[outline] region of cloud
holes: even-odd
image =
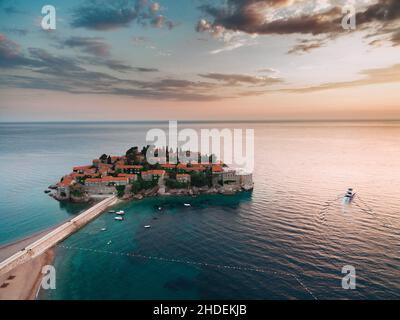
[[[148,39],[146,37],[142,36],[134,36],[131,38],[133,43],[136,45],[140,45],[148,42]]]
[[[12,68],[20,66],[31,66],[35,65],[35,61],[27,58],[21,53],[20,47],[15,41],[11,40],[4,35],[0,33],[0,68]]]
[[[103,66],[108,68],[111,70],[124,73],[130,72],[134,72],[149,73],[159,72],[159,69],[155,68],[147,67],[134,67],[123,62],[119,60],[113,59],[104,58],[97,56],[90,57],[88,56],[83,56],[78,59],[80,63],[92,65],[97,66]]]
[[[150,5],[150,11],[153,13],[158,13],[156,12],[160,11],[160,4],[156,2],[152,3]]]
[[[79,48],[85,52],[93,55],[102,57],[106,57],[110,55],[110,50],[111,46],[105,43],[103,38],[95,37],[79,37],[75,36],[69,38],[62,42],[62,45],[72,48]]]
[[[13,72],[9,74],[2,72],[0,86],[7,88],[13,87],[17,88],[60,91],[76,94],[93,94],[124,95],[146,99],[191,100],[207,101],[221,99],[222,94],[214,94],[209,91],[216,85],[180,79],[159,79],[151,81],[134,80],[114,76],[104,72],[90,71],[83,67],[80,63],[101,63],[113,70],[124,71],[128,70],[143,73],[158,72],[157,68],[137,67],[130,67],[116,60],[104,59],[95,56],[91,57],[71,58],[54,55],[41,48],[28,48],[29,55],[25,55],[20,52],[18,44],[0,34],[0,68],[7,69],[14,68],[29,71],[29,75],[17,75]]]
[[[228,44],[221,48],[210,51],[210,54],[218,54],[227,51],[231,51],[238,48],[242,47],[246,44],[242,42],[235,42],[237,43],[232,43]]]
[[[18,9],[14,6],[7,6],[9,7],[4,7],[3,10],[7,15],[21,14],[25,13],[24,12]]]
[[[227,85],[235,85],[242,84],[262,86],[275,84],[283,82],[280,78],[271,77],[263,77],[247,75],[239,74],[232,74],[210,73],[205,74],[199,74],[201,77],[223,82]]]
[[[150,25],[160,28],[165,26],[171,30],[175,25],[174,23],[158,13],[162,9],[158,3],[145,0],[118,0],[114,1],[98,0],[92,0],[73,10],[73,18],[71,26],[75,28],[86,28],[86,29],[102,31],[113,30],[130,26],[131,23],[135,22],[143,26]]]
[[[200,6],[200,10],[212,20],[210,21],[201,18],[196,27],[197,32],[208,32],[219,29],[250,34],[271,35],[301,34],[311,36],[322,35],[331,39],[349,33],[341,27],[341,22],[344,16],[342,12],[342,6],[332,4],[325,1],[323,5],[310,10],[311,1],[267,0],[226,0],[225,4],[217,5],[208,3]],[[356,16],[357,30],[382,30],[391,25],[400,23],[400,0],[380,0],[376,3],[364,2]],[[318,45],[300,46],[293,51],[306,51],[319,46]],[[396,36],[392,39],[396,42]]]
[[[20,36],[26,36],[29,32],[29,30],[28,29],[18,28],[3,28],[2,30],[6,33],[10,34],[14,34]]]
[[[121,61],[107,58],[101,55],[90,55],[70,57],[54,54],[42,48],[28,48],[26,53],[20,51],[19,45],[5,36],[0,34],[0,66],[2,73],[0,88],[15,88],[58,91],[76,94],[121,95],[145,99],[187,101],[210,101],[261,94],[260,88],[269,85],[280,83],[281,79],[272,77],[230,74],[211,73],[191,76],[193,78],[200,77],[207,80],[202,81],[185,79],[174,77],[163,78],[158,75],[154,78],[153,73],[157,73],[159,69],[143,66],[130,66]],[[143,81],[138,73],[147,73],[149,80]],[[93,71],[93,68],[87,68],[88,64],[97,67],[99,71]],[[120,73],[109,72],[109,70],[117,71]],[[101,67],[106,67],[108,70],[104,71]]]
[[[286,53],[291,54],[299,54],[308,53],[313,50],[316,49],[323,47],[326,43],[325,40],[321,40],[317,39],[316,40],[312,40],[302,39],[304,40],[300,40],[298,44],[297,44],[293,47]]]
[[[335,89],[348,88],[376,84],[395,83],[400,82],[400,64],[395,65],[383,68],[370,69],[361,71],[360,73],[363,77],[359,79],[351,81],[337,82],[323,84],[315,86],[304,87],[302,88],[285,89],[279,90],[281,91],[295,93],[305,93],[316,92],[324,90],[330,90]]]
[[[400,44],[400,30],[392,34],[392,36],[391,40],[394,46],[399,46]]]
[[[265,69],[261,69],[256,72],[263,73],[270,73],[275,74],[279,73],[279,71],[273,68],[263,68]]]

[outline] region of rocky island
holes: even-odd
[[[206,156],[188,151],[178,150],[174,152],[165,148],[157,149],[152,146],[146,146],[139,151],[138,147],[131,148],[122,156],[113,156],[104,154],[89,165],[74,167],[72,172],[62,177],[60,181],[53,188],[57,191],[50,195],[60,201],[87,202],[93,199],[115,195],[124,200],[134,199],[139,200],[145,197],[175,195],[224,194],[233,194],[243,191],[253,190],[252,174],[230,168],[221,161],[215,161],[215,156]],[[149,161],[146,156],[149,148],[155,148],[153,153],[161,161]],[[195,161],[183,162],[189,154]]]

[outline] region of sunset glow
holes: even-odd
[[[355,0],[357,26],[355,30],[343,30],[342,25],[344,0],[320,1],[231,0],[227,1],[174,0],[148,1],[51,1],[57,12],[57,30],[45,31],[41,28],[41,1],[11,1],[0,1],[1,8],[0,43],[0,117],[2,121],[91,120],[163,120],[167,119],[188,120],[235,120],[400,119],[400,77],[399,43],[400,3],[395,0]]]

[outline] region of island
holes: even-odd
[[[193,156],[194,152],[178,150],[174,152],[166,147],[154,149],[154,155],[164,154],[167,161],[149,162],[146,156],[148,149],[153,146],[145,146],[140,151],[138,147],[131,147],[125,155],[119,156],[108,155],[104,154],[97,159],[92,160],[92,164],[74,167],[72,172],[62,177],[58,183],[52,187],[56,191],[49,194],[59,201],[88,202],[94,199],[116,195],[123,200],[140,199],[153,196],[182,195],[195,196],[201,194],[233,194],[243,191],[249,191],[253,189],[253,183],[252,174],[239,169],[233,169],[221,161],[215,161],[215,156],[209,156],[196,153],[194,157],[197,161],[184,162],[180,160],[189,154]],[[177,161],[171,162],[172,158]]]

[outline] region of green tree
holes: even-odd
[[[173,179],[166,179],[165,182],[166,186],[172,189],[184,189],[188,187],[190,185],[187,183],[182,183],[177,181]]]
[[[78,184],[75,184],[70,187],[70,193],[71,195],[76,197],[80,197],[84,196],[85,192],[85,191],[82,185]]]
[[[191,184],[196,187],[202,187],[208,185],[208,180],[205,173],[201,172],[192,172],[190,173],[191,177]]]
[[[117,191],[117,197],[121,198],[122,197],[124,196],[125,192],[126,186],[122,185],[119,185],[115,187]]]
[[[105,154],[103,154],[99,159],[103,162],[105,162],[108,158],[109,157]]]

